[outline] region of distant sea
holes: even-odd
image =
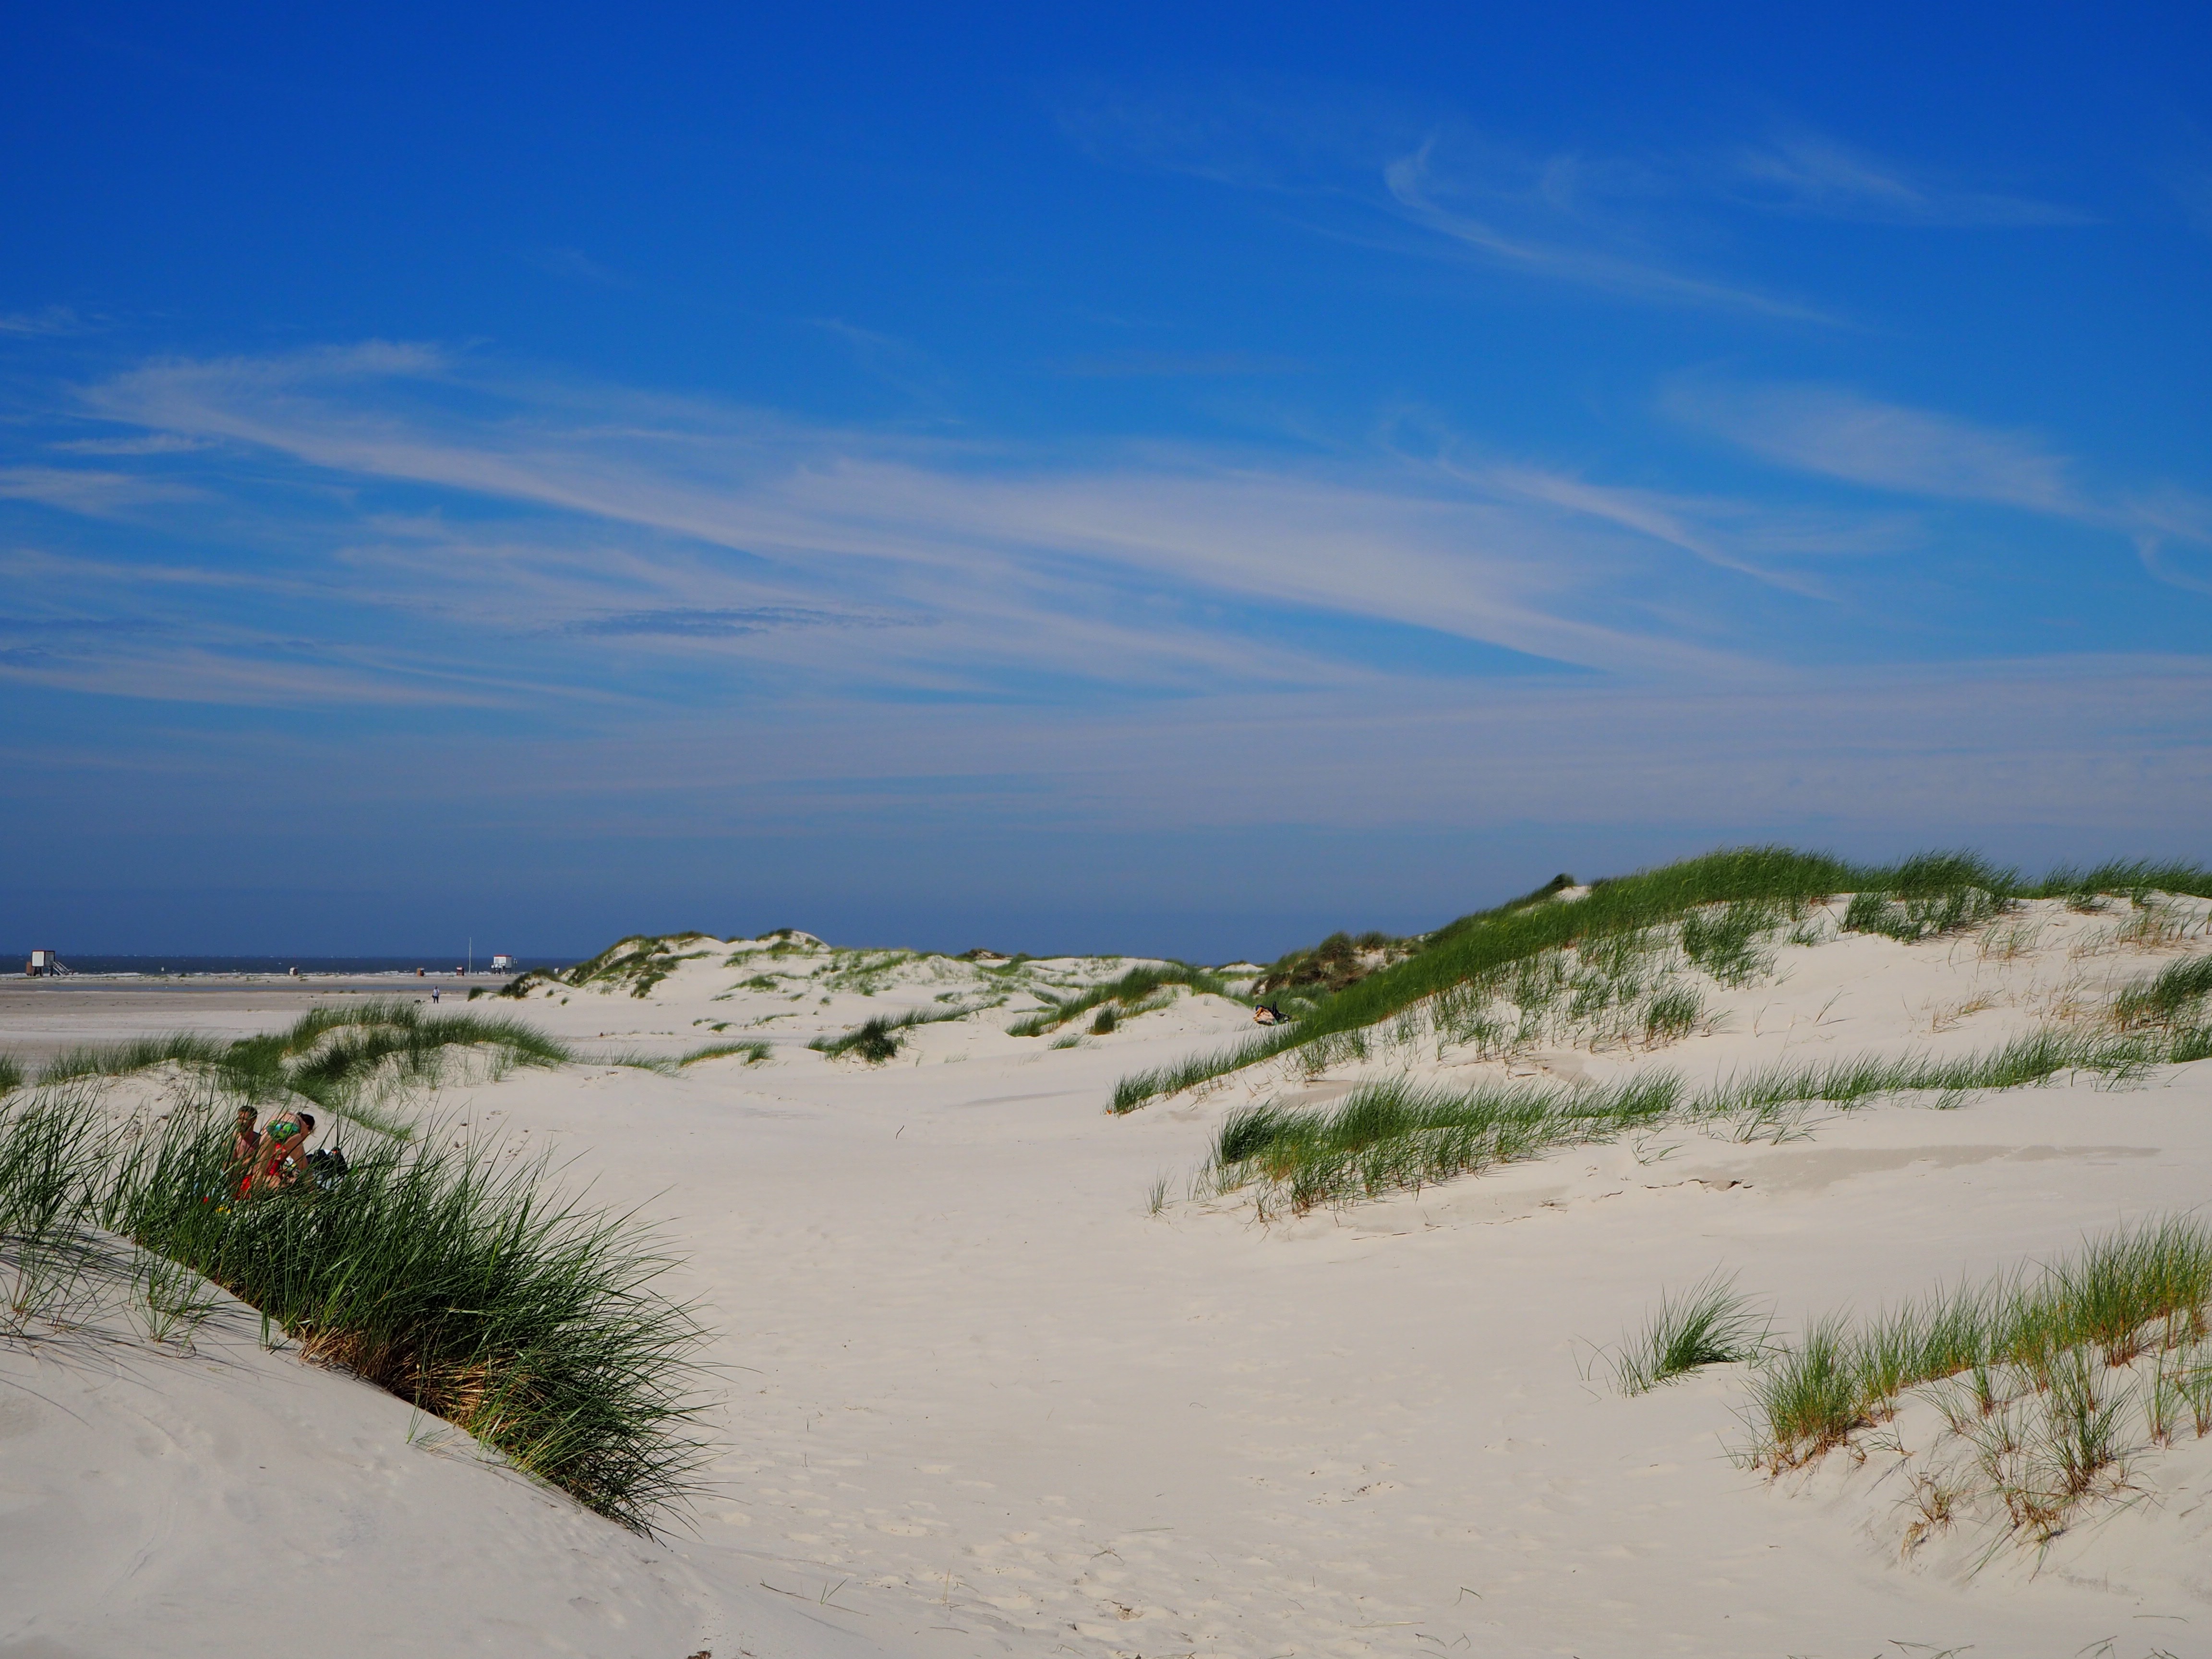
[[[64,968],[77,974],[200,975],[285,974],[295,967],[304,975],[357,975],[386,974],[413,975],[417,967],[432,975],[449,975],[466,961],[447,956],[384,957],[64,955],[60,957]],[[518,969],[568,967],[581,958],[516,957]],[[21,971],[30,953],[26,949],[0,955],[0,972]],[[489,957],[479,957],[475,963],[477,976],[489,975]]]

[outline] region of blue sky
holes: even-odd
[[[2120,854],[2205,856],[2212,769],[2212,21],[2183,8],[1504,9],[865,9],[208,10],[89,6],[15,11],[0,28],[0,741],[13,845],[0,888],[0,936],[84,951],[506,949],[582,952],[631,927],[805,926],[848,940],[1267,955],[1336,926],[1416,928],[1568,870],[1616,871],[1726,842],[1778,838],[1869,856],[1965,843],[2027,865]]]

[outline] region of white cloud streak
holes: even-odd
[[[34,312],[0,313],[0,335],[27,338],[68,336],[87,331],[94,325],[68,306],[50,305]]]
[[[2090,215],[2059,204],[1947,184],[1898,164],[1864,154],[1819,134],[1799,133],[1738,150],[1731,161],[1737,179],[1753,204],[1805,215],[1865,223],[1954,228],[2073,227],[2096,222]]]
[[[1741,287],[1683,274],[1651,258],[1632,258],[1600,247],[1504,233],[1482,218],[1455,209],[1435,176],[1435,138],[1419,149],[1393,160],[1383,171],[1389,198],[1415,222],[1502,266],[1638,298],[1748,313],[1782,319],[1828,325],[1838,320],[1819,309]]]
[[[2117,753],[2146,772],[2145,811],[2206,805],[2200,661],[2085,659],[1862,672],[1790,660],[1860,569],[1926,535],[1911,513],[1848,514],[1635,488],[1443,445],[1442,459],[1381,453],[1297,471],[1224,453],[1135,448],[1083,465],[1018,450],[821,428],[696,401],[519,379],[425,347],[376,344],[287,358],[151,363],[88,389],[84,412],[165,442],[145,459],[234,533],[255,509],[325,515],[276,524],[261,556],[221,567],[14,550],[0,560],[18,598],[18,632],[0,637],[0,677],[75,691],[273,706],[504,710],[552,729],[484,763],[483,787],[663,799],[667,825],[788,824],[871,810],[908,790],[1036,822],[1124,826],[1172,812],[1206,823],[1302,823],[1691,820],[1723,798],[1737,820],[1893,810],[1939,823],[1965,788],[1984,807],[2069,823],[2067,789],[2109,786]],[[1889,491],[2142,526],[2168,544],[2201,535],[2212,513],[2176,491],[2106,507],[2047,444],[1821,388],[1677,388],[1677,410],[1787,466]],[[1415,672],[1347,648],[1346,630],[1374,624],[1528,653],[1549,673]]]
[[[87,515],[111,517],[143,505],[194,500],[202,494],[198,489],[184,483],[131,473],[82,468],[21,466],[0,468],[0,499],[30,501]]]
[[[1884,403],[1837,387],[1796,385],[1747,386],[1684,381],[1662,400],[1676,417],[1717,433],[1777,464],[1878,489],[1929,498],[1990,504],[2063,520],[2128,540],[2145,572],[2165,585],[2212,594],[2212,502],[2170,485],[2136,495],[2100,495],[2081,482],[2078,465],[2030,433],[1991,428],[1941,414]]]
[[[2075,465],[2029,434],[1995,430],[1943,415],[1874,400],[1837,387],[1803,385],[1726,386],[1686,383],[1673,388],[1664,404],[1679,418],[1707,428],[1771,462],[1862,484],[1910,495],[1988,502],[2078,520],[2095,516],[2075,478]]]
[[[1310,203],[1326,233],[1364,240],[1340,213],[1348,205],[1385,212],[1425,234],[1402,251],[1452,254],[1503,270],[1637,301],[1834,327],[1847,325],[1832,309],[1749,283],[1694,271],[1679,249],[1712,241],[1708,221],[1747,210],[1850,222],[1936,228],[2055,228],[2095,222],[2075,208],[1964,184],[1802,129],[1728,150],[1642,154],[1523,153],[1482,139],[1456,114],[1341,88],[1283,87],[1269,96],[1237,91],[1095,94],[1061,110],[1062,127],[1094,160],[1170,172]]]
[[[1619,672],[1742,672],[1754,658],[1642,625],[1601,597],[1612,580],[1652,555],[1648,541],[1564,532],[1554,514],[1528,511],[1523,488],[1476,492],[1444,469],[1397,463],[1336,481],[1175,453],[1078,470],[966,449],[799,428],[748,414],[678,404],[623,409],[621,421],[567,422],[538,408],[471,420],[422,407],[422,396],[462,386],[462,372],[432,352],[382,345],[294,361],[154,364],[92,389],[88,405],[100,416],[187,437],[251,444],[336,472],[454,489],[732,550],[751,561],[745,582],[680,580],[660,589],[661,602],[714,606],[807,603],[825,586],[888,585],[890,596],[936,612],[967,612],[978,649],[1104,670],[1118,658],[1145,675],[1179,657],[1178,674],[1251,668],[1223,647],[1148,621],[1135,628],[1102,605],[1118,584],[1315,610],[1440,631],[1578,666]],[[514,389],[470,383],[471,394],[513,397]]]

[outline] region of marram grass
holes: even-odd
[[[1167,987],[1185,987],[1193,991],[1244,1001],[1218,976],[1205,969],[1173,963],[1134,967],[1116,979],[1091,987],[1079,995],[1027,1016],[1007,1027],[1007,1035],[1021,1037],[1043,1035],[1096,1010],[1111,1008],[1118,1015],[1130,1013]]]
[[[817,1037],[806,1046],[832,1059],[852,1055],[872,1064],[881,1064],[895,1057],[903,1045],[905,1032],[919,1025],[956,1021],[975,1011],[970,1007],[954,1006],[942,1009],[918,1007],[896,1016],[883,1015],[872,1017],[860,1026],[836,1036]]]
[[[567,1046],[517,1019],[462,1012],[430,1014],[417,1000],[386,999],[312,1008],[285,1031],[227,1042],[195,1033],[178,1033],[77,1048],[54,1057],[39,1070],[38,1082],[50,1085],[80,1079],[116,1078],[172,1063],[216,1079],[225,1087],[257,1103],[295,1094],[336,1110],[373,1118],[374,1109],[361,1098],[381,1079],[404,1083],[435,1084],[456,1051],[485,1050],[497,1066],[559,1065],[574,1057]]]
[[[1859,1319],[1836,1312],[1814,1318],[1794,1340],[1776,1341],[1767,1321],[1718,1273],[1662,1305],[1640,1334],[1624,1341],[1613,1367],[1623,1392],[1636,1393],[1708,1364],[1748,1363],[1753,1442],[1736,1455],[1778,1475],[1847,1447],[1861,1458],[1883,1444],[1902,1462],[1884,1480],[1906,1477],[1905,1553],[1963,1521],[1991,1528],[1983,1565],[2009,1540],[2045,1546],[2087,1508],[2130,1493],[2134,1460],[2192,1430],[2198,1438],[2212,1433],[2212,1224],[2189,1214],[2152,1218],[2086,1242],[2076,1252],[2042,1265],[1946,1287]],[[1917,1426],[1909,1449],[1896,1433],[1864,1438],[1914,1398],[1933,1406],[1944,1427]]]
[[[2212,897],[2212,871],[2195,865],[2110,864],[2089,870],[2062,868],[2033,884],[1971,853],[1926,853],[1890,866],[1860,866],[1823,854],[1766,847],[1729,849],[1595,884],[1578,900],[1534,896],[1455,921],[1429,935],[1418,952],[1301,1011],[1295,1023],[1216,1052],[1123,1078],[1116,1085],[1110,1110],[1120,1113],[1296,1049],[1362,1031],[1440,994],[1548,951],[1668,926],[1683,927],[1685,950],[1725,983],[1752,971],[1758,950],[1755,920],[1769,915],[1778,922],[1806,903],[1846,892],[1856,896],[1856,927],[1923,939],[1979,924],[2016,899],[2157,891]],[[1718,919],[1698,915],[1713,906],[1729,907]]]
[[[57,1054],[39,1068],[38,1081],[47,1085],[83,1078],[124,1076],[172,1062],[189,1066],[206,1066],[221,1063],[230,1045],[201,1034],[181,1032],[138,1037],[106,1044],[82,1045]]]
[[[96,1085],[85,1081],[33,1091],[0,1107],[0,1239],[16,1254],[50,1255],[103,1228],[216,1283],[259,1310],[310,1358],[350,1370],[465,1430],[518,1466],[620,1523],[641,1529],[692,1491],[708,1455],[697,1431],[702,1404],[702,1330],[692,1311],[659,1290],[672,1261],[635,1218],[589,1208],[546,1185],[544,1161],[510,1158],[496,1144],[373,1141],[353,1147],[352,1168],[336,1182],[234,1201],[223,1177],[233,1097],[212,1088],[137,1137],[85,1133],[100,1114]]]
[[[1734,1279],[1715,1273],[1678,1296],[1663,1296],[1659,1308],[1637,1334],[1625,1338],[1613,1362],[1616,1384],[1625,1395],[1642,1394],[1711,1364],[1756,1362],[1765,1349],[1771,1321],[1735,1289]]]
[[[2123,1366],[2147,1352],[2203,1339],[2212,1293],[2212,1227],[2194,1216],[2153,1219],[2089,1242],[2079,1252],[2036,1270],[1948,1288],[1856,1322],[1837,1315],[1817,1320],[1796,1342],[1778,1344],[1753,1380],[1753,1399],[1762,1437],[1759,1460],[1776,1468],[1796,1467],[1846,1443],[1853,1433],[1893,1414],[1902,1393],[1948,1378],[1974,1376],[1990,1404],[1992,1374],[2005,1373],[2039,1393],[2067,1382],[2074,1358],[2094,1355],[2109,1367]]]
[[[2212,998],[2212,954],[2175,961],[2156,975],[2128,985],[2115,1000],[2112,1011],[2115,1023],[2124,1028],[2172,1027],[2203,1015],[2208,998]]]
[[[2118,1037],[2040,1032],[1980,1054],[1943,1059],[1911,1055],[1780,1064],[1740,1073],[1693,1094],[1678,1074],[1660,1070],[1592,1087],[1501,1081],[1461,1091],[1419,1087],[1395,1079],[1362,1085],[1334,1107],[1285,1108],[1267,1103],[1231,1111],[1218,1129],[1208,1174],[1217,1193],[1255,1187],[1263,1212],[1284,1206],[1294,1212],[1411,1191],[1502,1163],[1534,1158],[1560,1146],[1606,1141],[1670,1120],[1720,1121],[1745,1141],[1796,1133],[1804,1110],[1819,1105],[1849,1110],[1881,1097],[1932,1093],[1948,1105],[1971,1092],[2032,1085],[2075,1071],[2116,1078],[2212,1054],[2212,1031],[2194,1028],[2172,1033]]]
[[[678,1066],[686,1067],[702,1061],[727,1058],[743,1057],[748,1066],[771,1059],[774,1046],[763,1039],[740,1042],[712,1043],[692,1049],[680,1056],[677,1062]]]

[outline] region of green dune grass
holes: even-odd
[[[1417,954],[1357,981],[1307,1009],[1293,1024],[1209,1054],[1125,1077],[1116,1085],[1109,1109],[1119,1113],[1296,1049],[1359,1034],[1429,1000],[1542,954],[1674,926],[1682,928],[1682,948],[1725,982],[1743,972],[1757,933],[1811,902],[1847,892],[1856,896],[1846,926],[1917,939],[1978,925],[2014,899],[2154,890],[2212,897],[2212,871],[2195,865],[2111,864],[2084,872],[2064,867],[2033,884],[1969,852],[1923,854],[1889,866],[1856,865],[1824,854],[1769,847],[1724,850],[1596,884],[1577,901],[1531,896],[1500,908],[1462,918],[1437,931]],[[1718,919],[1699,914],[1716,905],[1729,907]]]
[[[1648,1072],[1613,1084],[1588,1086],[1500,1082],[1466,1090],[1425,1089],[1396,1079],[1361,1085],[1334,1107],[1288,1108],[1266,1103],[1232,1110],[1218,1128],[1206,1175],[1219,1194],[1255,1187],[1263,1213],[1281,1206],[1292,1212],[1422,1188],[1491,1165],[1536,1157],[1563,1146],[1600,1143],[1668,1121],[1725,1121],[1739,1139],[1779,1138],[1796,1133],[1807,1109],[1825,1106],[1847,1110],[1899,1094],[1935,1094],[1937,1105],[1956,1104],[1968,1092],[2029,1086],[2076,1071],[2122,1078],[2153,1066],[2212,1057],[2212,1030],[2194,1027],[2169,1033],[2125,1036],[2037,1033],[1984,1053],[1942,1060],[1916,1054],[1781,1064],[1746,1071],[1694,1093],[1674,1072]]]
[[[351,1169],[335,1182],[236,1200],[224,1176],[232,1096],[214,1085],[143,1136],[87,1134],[84,1126],[100,1113],[95,1082],[82,1079],[33,1091],[0,1108],[0,1250],[18,1264],[17,1285],[40,1281],[21,1269],[94,1248],[94,1228],[129,1237],[143,1251],[219,1285],[260,1310],[310,1358],[345,1369],[461,1427],[515,1465],[621,1523],[641,1529],[692,1491],[708,1454],[696,1432],[707,1378],[697,1359],[702,1334],[693,1313],[656,1289],[672,1262],[635,1218],[588,1208],[549,1187],[543,1161],[511,1158],[498,1144],[376,1141],[355,1148]]]
[[[806,1047],[833,1059],[851,1054],[874,1065],[886,1062],[902,1049],[905,1032],[921,1025],[956,1021],[975,1011],[972,1007],[954,1006],[943,1008],[919,1007],[901,1014],[875,1016],[854,1029],[835,1036],[820,1036],[810,1042]]]
[[[1759,1437],[1750,1461],[1778,1472],[1811,1463],[1893,1416],[1908,1393],[1926,1394],[1946,1420],[1913,1486],[1921,1517],[1907,1532],[1907,1546],[1949,1525],[1966,1505],[1986,1502],[2013,1535],[2046,1544],[2089,1504],[2119,1498],[2126,1489],[2125,1462],[2140,1447],[2169,1444],[2187,1425],[2200,1437],[2212,1431],[2212,1368],[2205,1345],[2212,1294],[2212,1225],[2192,1216],[2154,1218],[2088,1242],[2076,1253],[2035,1268],[1945,1288],[1860,1320],[1838,1314],[1816,1318],[1796,1340],[1773,1345],[1752,1372],[1753,1413]],[[2140,1414],[2142,1439],[2128,1426]]]
[[[1771,1331],[1771,1320],[1755,1309],[1750,1298],[1735,1290],[1734,1278],[1716,1273],[1678,1296],[1662,1296],[1660,1308],[1639,1332],[1624,1340],[1613,1363],[1616,1384],[1624,1395],[1643,1394],[1711,1364],[1753,1362],[1764,1354]]]
[[[82,1079],[119,1078],[171,1063],[219,1079],[225,1088],[255,1103],[295,1095],[398,1133],[404,1127],[382,1119],[368,1094],[380,1079],[400,1084],[435,1084],[454,1054],[468,1050],[484,1053],[496,1071],[516,1066],[557,1066],[574,1057],[567,1046],[517,1019],[464,1012],[430,1013],[416,1000],[386,999],[313,1008],[284,1031],[227,1042],[199,1034],[177,1033],[76,1048],[40,1066],[36,1080],[46,1086]],[[22,1071],[13,1061],[6,1063],[20,1082]]]
[[[677,1061],[678,1067],[687,1067],[696,1063],[717,1059],[743,1057],[748,1065],[767,1061],[773,1055],[773,1045],[767,1041],[753,1040],[743,1042],[713,1043],[696,1048],[684,1054]]]
[[[1111,1006],[1118,1018],[1128,1014],[1170,987],[1185,987],[1194,992],[1243,1001],[1224,980],[1208,970],[1180,963],[1137,966],[1112,981],[1091,987],[1079,995],[1030,1015],[1006,1027],[1008,1035],[1021,1037],[1044,1035],[1097,1010]]]

